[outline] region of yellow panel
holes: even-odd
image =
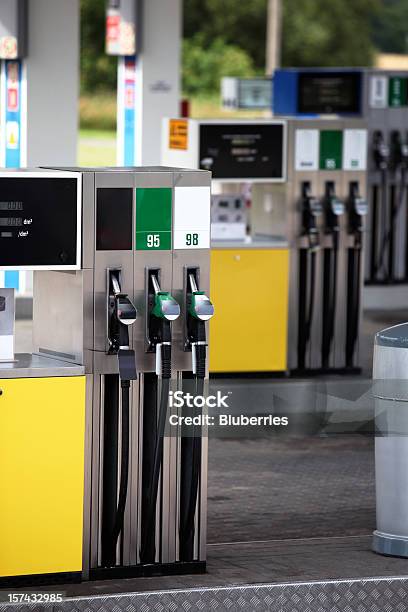
[[[82,563],[85,415],[85,377],[65,377],[61,378],[14,379],[0,380],[0,388],[3,392],[0,400],[0,577],[81,571]]]
[[[262,249],[214,249],[211,254],[211,299],[215,307],[215,315],[210,324],[210,372],[219,372],[283,371],[287,369],[288,290],[289,284],[289,251],[285,249],[266,250]]]

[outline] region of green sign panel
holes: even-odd
[[[170,250],[172,247],[172,188],[138,188],[136,191],[136,250]]]
[[[389,79],[389,107],[398,107],[407,106],[408,102],[408,79],[401,77],[393,77]]]
[[[342,130],[322,130],[320,133],[320,164],[319,166],[321,170],[342,170],[343,143],[343,134]]]

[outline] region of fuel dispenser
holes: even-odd
[[[271,372],[282,373],[287,370],[287,350],[289,283],[289,244],[287,236],[287,219],[285,198],[287,129],[285,121],[221,121],[182,119],[167,119],[163,121],[162,146],[162,163],[169,166],[178,166],[211,170],[213,180],[211,261],[212,277],[211,294],[217,306],[217,316],[211,326],[210,371],[215,374],[227,372]],[[272,185],[275,196],[271,199],[267,193],[265,200],[266,212],[262,230],[258,234],[247,229],[247,224],[251,225],[251,208],[246,205],[256,185]],[[230,289],[232,285],[246,288],[251,298],[237,312],[234,295]]]
[[[277,70],[274,75],[272,109],[275,116],[320,117],[327,115],[348,118],[355,116],[363,118],[368,127],[367,216],[365,227],[366,240],[364,272],[365,282],[368,287],[365,293],[365,304],[367,308],[405,308],[407,297],[406,285],[408,281],[407,168],[408,145],[406,127],[408,116],[408,72],[370,69],[336,68],[290,68]]]
[[[244,182],[251,183],[251,200],[248,217],[249,231],[242,239],[212,240],[212,294],[217,305],[217,316],[211,328],[211,369],[213,373],[259,371],[281,373],[289,370],[296,375],[336,372],[359,373],[358,352],[361,312],[362,270],[366,205],[367,133],[364,121],[350,119],[293,119],[258,121],[164,120],[161,161],[168,165],[211,169],[217,206],[234,200]],[[246,325],[234,319],[234,299],[225,278],[235,285],[246,287],[251,299],[240,312],[240,319],[246,312]],[[231,352],[225,351],[225,345],[231,346]]]
[[[356,373],[360,372],[358,356],[361,312],[363,235],[366,204],[367,133],[363,122],[355,119],[342,120],[328,119],[290,119],[288,123],[288,182],[286,196],[288,215],[288,231],[291,243],[291,271],[289,311],[289,369],[293,374],[344,373]],[[264,224],[264,218],[261,213],[263,193],[253,201],[256,232]]]
[[[205,571],[206,531],[206,470],[207,444],[204,429],[182,430],[179,419],[169,427],[169,416],[181,416],[169,404],[169,391],[184,390],[189,380],[195,381],[196,394],[206,394],[207,322],[215,312],[206,294],[209,288],[210,176],[208,172],[157,168],[127,169],[69,169],[4,172],[0,177],[3,201],[20,203],[19,207],[0,209],[0,251],[3,268],[34,269],[33,355],[16,355],[13,361],[0,364],[0,491],[3,502],[0,512],[0,584],[7,586],[18,582],[57,581]]]

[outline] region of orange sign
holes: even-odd
[[[170,120],[169,129],[169,149],[187,150],[188,146],[188,120],[173,119],[175,120]]]

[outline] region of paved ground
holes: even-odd
[[[228,440],[216,439],[210,441],[209,452],[208,536],[210,543],[330,536],[358,535],[371,533],[375,526],[374,469],[373,440],[358,436],[345,438],[305,438],[278,441],[273,439],[259,440]]]

